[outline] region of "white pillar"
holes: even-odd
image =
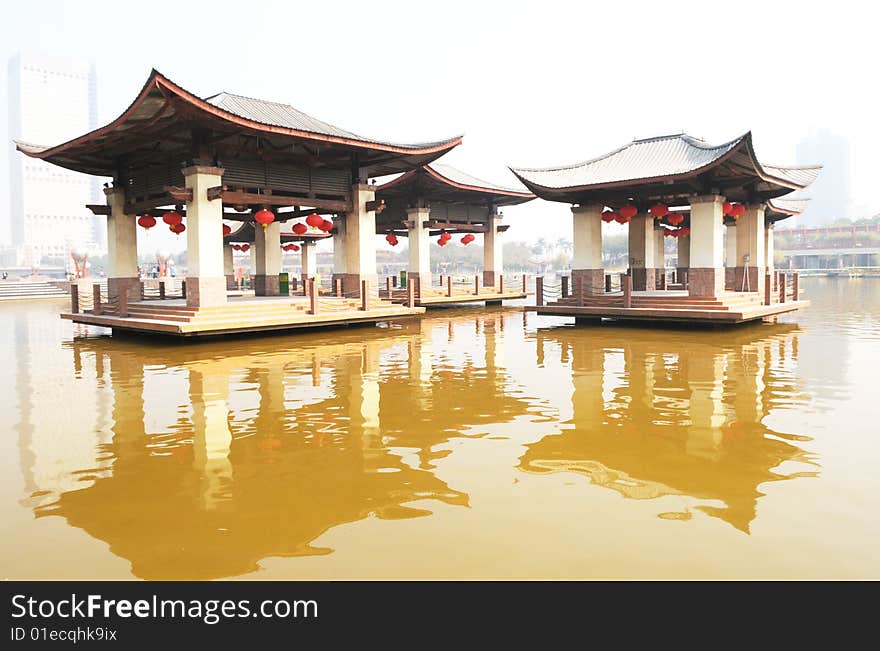
[[[317,264],[316,243],[313,241],[303,241],[301,244],[301,279],[304,284],[311,278],[314,278],[317,274]]]
[[[690,295],[699,296],[717,296],[724,292],[723,247],[723,231],[722,210],[724,197],[717,195],[705,195],[691,198],[690,268],[688,277]]]
[[[347,213],[335,222],[339,231],[334,240],[334,247],[339,246],[339,254],[334,253],[334,279],[341,278],[343,283],[343,291],[347,294],[359,294],[361,279],[376,283],[376,236],[375,211],[366,210],[366,203],[375,200],[375,187],[367,184],[355,184],[352,188],[352,211]]]
[[[725,288],[735,288],[736,284],[737,250],[737,231],[735,223],[726,226],[725,231]]]
[[[108,295],[111,299],[116,298],[124,291],[128,294],[128,301],[137,301],[141,299],[139,280],[137,269],[137,231],[136,216],[132,214],[125,214],[125,197],[124,188],[113,188],[104,189],[110,211],[107,221],[108,245],[108,262],[107,275]]]
[[[223,246],[224,274],[226,278],[227,289],[231,289],[235,287],[234,269],[233,250],[231,245],[225,244]]]
[[[502,233],[499,229],[502,216],[493,211],[487,218],[487,231],[484,235],[484,246],[483,255],[484,259],[483,286],[496,287],[500,276],[503,274],[503,242]]]
[[[408,228],[408,248],[409,262],[407,272],[407,283],[414,278],[422,287],[430,287],[431,282],[429,229],[423,224],[430,219],[430,210],[425,206],[406,209],[407,221],[411,223]]]
[[[775,254],[774,245],[774,223],[770,222],[765,222],[765,258],[766,270],[765,275],[770,274],[773,278],[775,267],[775,262],[774,258]],[[762,278],[761,283],[765,282]]]
[[[656,268],[655,255],[656,251],[655,238],[655,232],[653,226],[653,218],[646,214],[637,214],[629,223],[629,260],[634,290],[638,291],[653,290],[655,286],[655,272]]]
[[[254,253],[256,266],[254,280],[255,295],[264,296],[279,296],[279,274],[281,270],[281,224],[277,220],[264,227],[257,223],[254,224],[255,232]]]
[[[655,276],[665,271],[666,264],[665,247],[665,239],[662,230],[658,227],[654,227],[654,234],[655,252],[654,256],[656,273]]]
[[[572,207],[573,221],[573,228],[572,291],[576,291],[579,283],[583,283],[583,294],[595,294],[604,293],[604,272],[602,260],[602,226],[601,215],[603,207],[601,204],[585,204]]]
[[[192,189],[193,197],[187,204],[186,224],[187,244],[187,305],[196,307],[214,305],[222,305],[226,303],[226,280],[224,276],[223,254],[219,244],[223,237],[222,229],[223,203],[219,198],[212,201],[207,198],[207,189],[222,185],[223,168],[215,167],[194,166],[183,169],[186,187]]]
[[[762,286],[765,268],[765,204],[751,204],[746,206],[744,214],[738,219],[736,231],[736,271],[734,289],[740,291],[743,287],[751,291],[760,291]],[[749,261],[744,261],[747,256]]]
[[[677,256],[676,261],[677,274],[679,282],[684,283],[687,272],[690,266],[690,236],[681,236],[676,239]]]

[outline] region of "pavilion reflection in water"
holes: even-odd
[[[796,444],[809,438],[774,431],[764,422],[775,406],[796,400],[797,388],[791,368],[797,359],[797,325],[756,326],[736,333],[725,333],[727,344],[721,345],[707,333],[693,333],[690,337],[671,336],[666,344],[646,331],[628,330],[624,337],[597,336],[573,338],[568,328],[537,331],[538,363],[543,363],[550,347],[557,349],[563,362],[571,362],[571,417],[560,434],[548,436],[529,446],[521,459],[520,469],[534,473],[572,472],[588,476],[593,484],[617,491],[627,499],[651,499],[673,495],[720,502],[695,507],[748,533],[765,482],[815,475],[816,462]],[[809,470],[786,474],[777,468],[787,462],[803,462]],[[690,519],[690,510],[686,506],[683,511],[661,513],[660,518]]]
[[[112,393],[111,440],[98,447],[104,458],[97,467],[70,472],[89,484],[77,490],[37,490],[46,497],[34,509],[38,517],[56,515],[109,544],[114,553],[131,561],[134,575],[147,579],[220,578],[255,571],[261,558],[331,553],[311,543],[332,527],[370,517],[397,519],[430,515],[430,500],[467,507],[469,496],[434,476],[431,460],[443,454],[435,449],[470,426],[511,419],[526,411],[526,403],[507,394],[510,380],[496,364],[501,344],[492,334],[507,318],[522,322],[523,314],[502,311],[489,316],[435,319],[383,331],[333,334],[312,347],[285,348],[285,344],[255,349],[253,342],[230,342],[183,348],[158,345],[153,356],[137,343],[107,339],[76,339],[68,344],[77,374],[93,365]],[[469,337],[468,350],[485,358],[454,360],[472,368],[472,373],[449,373],[432,347],[432,341]],[[163,410],[177,415],[169,427],[147,428]],[[167,353],[175,366],[157,363]],[[481,409],[467,408],[478,399]]]

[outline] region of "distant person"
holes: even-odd
[[[4,281],[8,279],[8,274],[5,270],[2,275],[2,278]]]

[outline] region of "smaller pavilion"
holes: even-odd
[[[502,223],[501,207],[523,204],[536,196],[524,190],[504,187],[484,181],[446,164],[432,163],[410,171],[376,188],[376,199],[384,204],[376,219],[377,233],[389,236],[403,236],[408,238],[409,250],[408,279],[415,283],[416,304],[421,306],[478,301],[499,304],[502,300],[524,298],[526,294],[524,275],[518,284],[503,278],[503,235],[510,226]],[[460,234],[464,245],[473,240],[475,234],[483,234],[483,273],[465,288],[454,286],[452,278],[447,276],[445,284],[434,285],[430,262],[431,237],[448,238]],[[404,292],[386,288],[384,295],[402,303],[406,297]]]
[[[539,291],[537,309],[538,313],[574,316],[584,321],[603,318],[732,323],[755,320],[798,309],[808,303],[800,298],[795,278],[789,300],[785,279],[773,270],[772,227],[775,222],[797,212],[801,204],[781,197],[806,188],[816,179],[821,166],[781,167],[760,163],[755,153],[750,132],[728,142],[712,146],[685,133],[637,140],[605,155],[578,164],[544,169],[511,169],[526,186],[542,199],[572,204],[574,243],[571,281],[575,292],[569,294],[563,284],[560,300],[546,305]],[[620,291],[613,293],[602,263],[602,221],[613,221],[629,225],[629,269],[620,282]],[[666,271],[663,237],[669,235],[677,237],[676,285],[666,281],[673,276]],[[732,273],[725,268],[724,228],[728,239],[727,264]]]

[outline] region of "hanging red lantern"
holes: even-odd
[[[229,235],[232,231],[231,227],[225,224],[223,224],[222,229],[223,235],[224,237]]]
[[[723,204],[722,213],[723,211],[723,216],[730,216],[732,213],[733,204],[729,202],[725,201]]]
[[[298,246],[295,244],[291,244],[290,246],[290,250],[295,252],[298,251],[299,251],[299,246]]]
[[[331,221],[324,219],[318,228],[322,231],[328,233],[332,230],[334,225]]]
[[[314,213],[309,215],[306,219],[306,223],[310,226],[316,228],[320,227],[324,220],[320,215]]]
[[[680,213],[670,213],[666,218],[667,222],[673,226],[677,226],[681,224],[685,219],[684,215]]]
[[[631,204],[627,204],[620,208],[618,212],[624,219],[624,221],[618,223],[625,223],[630,221],[634,217],[638,214],[638,210],[635,205]]]
[[[142,216],[138,218],[137,223],[146,230],[148,230],[156,225],[156,219],[148,214]]]
[[[465,245],[469,244],[472,240],[472,236],[471,234],[467,234],[461,238],[461,242],[464,246]]]
[[[664,204],[659,203],[652,206],[649,211],[652,216],[657,219],[661,219],[666,216],[669,212],[669,208]]]
[[[275,215],[269,210],[264,208],[254,213],[254,220],[258,223],[262,225],[264,229],[275,220]]]
[[[631,221],[631,217],[623,215],[623,211],[619,211],[621,212],[616,213],[614,218],[617,223],[622,224],[627,223]]]
[[[302,235],[307,232],[308,228],[305,224],[298,222],[293,225],[292,229],[293,233],[298,235]]]
[[[249,251],[250,247],[250,245],[248,244],[242,244],[240,250],[245,252]]]
[[[164,222],[170,226],[182,223],[182,215],[175,210],[171,210],[164,213],[162,218]]]
[[[678,230],[680,230],[680,236],[684,237],[685,236],[689,236],[691,232],[691,228],[689,227],[684,227]]]
[[[179,235],[186,230],[186,226],[182,223],[178,222],[169,226],[169,230],[177,235]]]
[[[732,206],[730,214],[735,220],[742,216],[745,212],[745,205],[737,203]]]
[[[614,211],[606,211],[602,213],[601,218],[604,222],[609,223],[616,219],[617,215]]]
[[[237,244],[235,244],[231,246],[234,251],[240,251],[241,249],[241,245]]]

